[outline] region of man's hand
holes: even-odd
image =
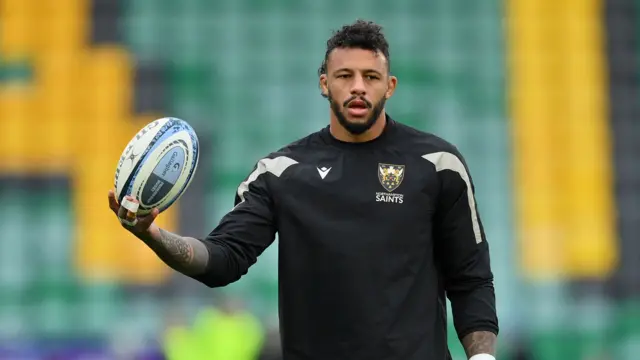
[[[119,204],[116,198],[113,190],[109,190],[108,197],[110,208],[118,218],[123,227],[139,238],[144,240],[151,237],[153,232],[157,232],[157,228],[153,223],[159,213],[158,209],[154,208],[151,213],[145,216],[137,216],[138,205],[138,201],[131,196],[127,196],[123,199],[122,204]]]

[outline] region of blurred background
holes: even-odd
[[[382,23],[391,46],[392,70],[400,79],[398,91],[387,108],[395,119],[455,142],[466,157],[476,182],[477,198],[491,248],[501,328],[499,360],[636,360],[640,351],[640,171],[640,0],[351,0],[0,0],[0,359],[206,359],[223,360],[278,359],[276,245],[270,247],[242,280],[222,290],[210,290],[183,276],[173,274],[145,247],[123,231],[108,209],[106,195],[112,185],[116,163],[125,145],[137,130],[156,117],[173,116],[187,120],[197,129],[204,151],[196,179],[181,201],[161,216],[161,225],[184,235],[205,236],[232,205],[236,187],[262,156],[327,124],[329,109],[318,90],[316,73],[332,30],[361,17]],[[450,345],[455,359],[466,359],[451,325]]]

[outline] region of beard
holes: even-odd
[[[376,103],[372,104],[367,100],[361,97],[359,99],[366,103],[371,112],[370,116],[363,122],[355,122],[348,120],[346,116],[342,110],[346,109],[350,102],[358,98],[357,96],[353,96],[343,103],[341,109],[339,102],[336,101],[329,91],[328,98],[331,108],[341,126],[347,130],[351,135],[361,135],[372,127],[377,121],[385,106],[386,98],[384,97]]]

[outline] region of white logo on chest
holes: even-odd
[[[322,179],[324,179],[327,175],[331,169],[332,168],[321,167],[323,168],[317,168],[319,174]]]

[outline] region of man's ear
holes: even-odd
[[[388,100],[393,95],[397,86],[398,81],[396,77],[394,76],[390,76],[388,80],[388,88],[386,94],[385,92],[385,96]]]
[[[328,92],[327,75],[325,74],[321,74],[319,78],[319,86],[321,91],[321,95],[326,98],[328,97]]]

